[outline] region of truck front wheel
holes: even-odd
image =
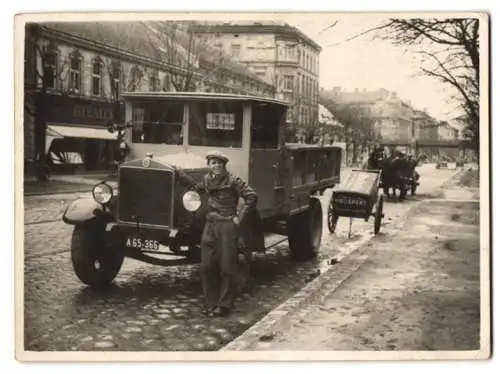
[[[74,227],[71,242],[71,258],[74,271],[78,278],[84,283],[93,288],[100,288],[105,286],[112,282],[120,270],[124,259],[124,255],[114,248],[106,244],[106,234],[104,226],[94,223],[83,225],[78,225]]]
[[[319,250],[321,243],[323,224],[323,216],[320,201],[316,198],[311,198],[309,208],[304,212],[291,216],[288,221],[287,228],[288,240],[290,249],[294,258],[301,260],[306,260],[315,257]]]

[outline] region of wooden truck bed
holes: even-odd
[[[293,214],[306,209],[309,205],[309,199],[311,195],[317,192],[321,192],[328,188],[332,188],[340,182],[340,175],[342,151],[341,147],[331,146],[301,145],[293,145],[287,144],[285,148],[287,164],[287,180],[285,184],[288,188],[288,211]]]

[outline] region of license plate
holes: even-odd
[[[155,240],[138,238],[139,237],[128,237],[126,241],[126,247],[144,250],[150,250],[155,251],[159,250],[159,245],[160,247],[159,241]]]

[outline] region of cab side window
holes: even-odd
[[[251,134],[252,148],[257,149],[278,148],[280,133],[280,128],[283,124],[284,119],[286,115],[286,109],[275,105],[259,103],[260,104],[254,104],[252,110],[252,129]]]

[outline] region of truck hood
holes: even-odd
[[[179,169],[207,169],[207,164],[205,159],[194,154],[190,152],[177,152],[179,153],[157,156],[153,155],[151,162],[151,167],[170,168],[173,166]],[[146,156],[143,157],[143,158],[131,160],[124,163],[120,166],[126,166],[143,167],[142,163]]]
[[[189,152],[180,152],[180,153],[165,155],[157,157],[158,158],[153,157],[153,160],[162,164],[166,166],[174,166],[181,169],[192,169],[207,168],[207,163],[205,159],[195,155]]]

